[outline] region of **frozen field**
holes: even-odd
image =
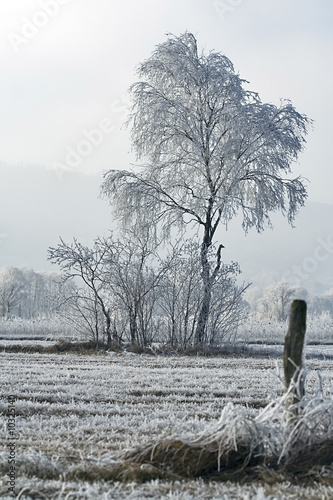
[[[5,422],[9,395],[15,396],[15,422],[18,439],[16,446],[16,491],[18,498],[85,499],[147,498],[164,499],[280,499],[284,498],[333,499],[333,489],[323,483],[305,487],[283,483],[277,484],[259,483],[240,486],[236,483],[223,483],[196,481],[173,482],[154,480],[139,485],[134,482],[114,483],[107,480],[107,469],[124,451],[174,435],[192,436],[220,417],[222,407],[229,401],[249,407],[249,411],[255,412],[283,393],[283,385],[278,375],[277,365],[281,370],[281,362],[273,359],[169,357],[161,357],[124,354],[86,356],[9,353],[0,353],[1,375],[1,410],[2,414],[1,441],[5,443],[8,439]],[[307,363],[309,372],[307,389],[310,393],[317,384],[316,370],[320,370],[326,397],[332,397],[333,379],[332,361],[311,359]],[[1,452],[1,475],[6,476],[9,450],[4,447]],[[7,484],[4,478],[0,484],[0,498],[6,498]]]

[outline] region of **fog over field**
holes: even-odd
[[[67,241],[75,236],[85,244],[114,227],[106,202],[97,199],[103,173],[111,168],[126,169],[134,159],[130,146],[129,130],[123,128],[129,102],[127,90],[137,79],[136,68],[169,33],[177,35],[187,30],[196,35],[200,50],[220,52],[230,58],[240,76],[248,81],[248,88],[259,93],[262,101],[277,105],[282,98],[290,99],[297,110],[315,121],[308,136],[305,150],[293,168],[295,176],[301,175],[308,179],[308,202],[296,220],[297,229],[292,232],[281,218],[276,218],[276,228],[259,237],[251,233],[245,240],[236,220],[227,234],[220,235],[225,248],[223,257],[226,261],[239,260],[244,279],[263,286],[285,275],[318,293],[332,287],[332,171],[331,167],[332,59],[332,3],[328,0],[317,2],[292,1],[266,2],[259,0],[248,2],[189,0],[176,1],[150,0],[116,2],[100,1],[98,8],[89,1],[19,1],[3,0],[0,6],[0,63],[3,70],[0,97],[0,257],[0,266],[24,266],[38,270],[50,268],[46,260],[46,247],[56,244],[60,235]]]
[[[22,165],[9,168],[3,162],[0,166],[0,175],[3,181],[0,185],[0,213],[7,215],[2,218],[0,236],[0,266],[22,266],[39,270],[57,270],[47,260],[47,248],[58,244],[60,235],[67,243],[74,237],[88,246],[96,237],[109,234],[109,230],[116,228],[108,201],[100,198],[100,188],[103,178],[102,174],[89,175],[79,172],[65,172],[59,179],[54,171],[31,165]],[[333,287],[333,205],[309,202],[300,211],[295,222],[295,228],[291,228],[283,217],[277,214],[273,219],[274,229],[268,229],[260,235],[253,229],[245,236],[239,220],[233,220],[227,230],[221,229],[218,236],[225,247],[223,255],[226,262],[238,261],[242,270],[241,279],[252,282],[254,286],[264,287],[274,281],[284,278],[315,293],[320,293]]]

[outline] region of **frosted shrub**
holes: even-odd
[[[259,319],[253,316],[247,321],[240,325],[238,332],[238,340],[247,343],[268,343],[283,344],[288,327],[288,322],[264,319]],[[319,314],[308,314],[307,321],[306,343],[321,342],[333,342],[333,318],[327,310]]]
[[[288,326],[286,321],[281,322],[269,320],[259,319],[253,317],[249,317],[248,321],[243,323],[239,328],[238,335],[238,340],[248,343],[271,343],[280,344],[284,342],[284,338],[287,331]]]
[[[308,341],[315,342],[333,342],[333,318],[328,311],[324,311],[319,314],[312,314],[308,315],[307,323]]]

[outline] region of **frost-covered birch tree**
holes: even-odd
[[[303,205],[306,197],[306,189],[301,178],[290,178],[291,166],[303,149],[310,120],[298,112],[289,101],[281,101],[279,106],[261,102],[257,93],[246,90],[246,81],[241,79],[228,58],[216,52],[199,53],[195,37],[187,32],[178,37],[169,35],[166,42],[157,46],[151,57],[140,65],[138,71],[140,79],[130,88],[133,104],[129,122],[132,127],[132,142],[139,164],[131,170],[111,170],[106,174],[101,191],[109,197],[118,216],[126,223],[143,219],[153,224],[161,224],[166,235],[173,225],[183,228],[190,222],[195,224],[201,234],[200,260],[203,289],[195,337],[197,343],[202,342],[209,316],[212,290],[221,266],[223,245],[219,244],[213,259],[209,255],[220,225],[226,225],[239,212],[242,216],[242,225],[245,231],[254,226],[260,232],[270,223],[270,213],[279,210],[292,223],[299,207]]]

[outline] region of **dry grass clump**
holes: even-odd
[[[5,352],[16,353],[43,353],[47,348],[41,345],[35,344],[22,345],[18,344],[15,344],[11,345],[1,346],[1,351]]]
[[[138,450],[129,454],[127,458],[139,463],[145,463],[171,471],[185,477],[205,477],[227,469],[241,469],[248,465],[257,465],[260,452],[260,443],[257,438],[258,434],[255,421],[237,409],[232,403],[228,403],[223,410],[220,420],[212,429],[208,430],[193,440],[177,438],[149,446],[142,450]]]
[[[314,468],[333,465],[333,401],[324,402],[319,398],[304,398],[296,405],[287,405],[289,394],[285,394],[282,398],[269,404],[254,417],[230,402],[225,406],[218,422],[199,436],[192,439],[183,439],[179,437],[150,445],[142,449],[127,453],[126,460],[138,464],[146,464],[160,470],[188,478],[201,478],[238,479],[245,476],[261,477],[264,470],[271,471],[272,477],[276,477],[280,474],[292,474],[295,478],[300,475],[310,475]],[[333,469],[332,467],[329,480],[333,486]]]
[[[37,353],[56,354],[60,354],[68,352],[87,355],[96,354],[104,354],[107,349],[106,345],[99,343],[95,341],[77,342],[72,342],[65,339],[59,339],[56,343],[49,346],[45,346],[36,344],[29,345],[21,344],[23,345],[16,344],[12,345],[8,345],[2,348],[3,351],[15,353],[21,352],[28,353]]]
[[[45,348],[45,352],[55,353],[72,352],[83,354],[94,354],[99,351],[106,351],[106,346],[100,344],[93,340],[84,342],[74,342],[68,341],[64,339],[60,339],[57,343],[52,346]]]

